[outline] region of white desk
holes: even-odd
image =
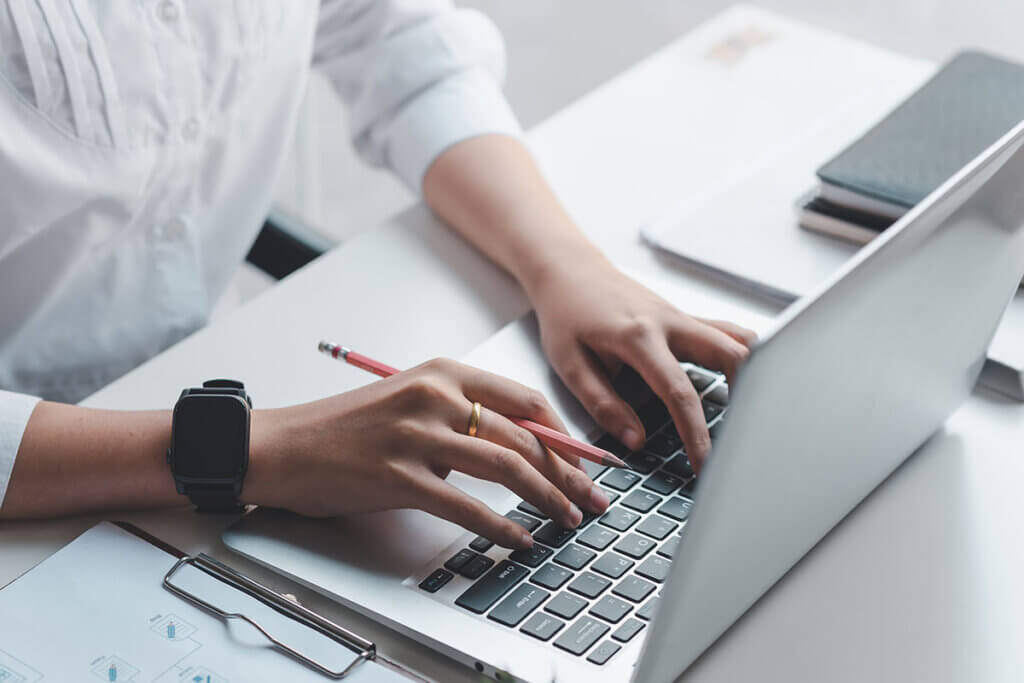
[[[772,680],[889,681],[1017,680],[1024,671],[1024,651],[1018,647],[1024,628],[1024,548],[1023,462],[1017,451],[1024,438],[1024,407],[979,390],[936,437],[863,504],[690,671],[694,681]],[[437,355],[460,357],[528,307],[513,283],[421,209],[414,209],[344,245],[210,328],[204,329],[90,398],[88,405],[125,408],[170,407],[181,388],[215,375],[245,379],[259,407],[283,405],[353,388],[368,381],[364,373],[328,361],[314,351],[322,336],[368,350],[400,368]],[[780,34],[795,33],[833,44],[847,40],[795,26],[753,9],[727,12],[531,131],[530,142],[569,210],[589,234],[624,267],[654,276],[681,307],[731,318],[775,313],[765,304],[722,289],[655,256],[637,242],[636,226],[687,192],[697,192],[744,161],[744,141],[770,103],[751,102],[747,112],[723,111],[699,93],[716,72],[703,63],[708,47],[750,26]],[[220,533],[233,519],[177,511],[123,516],[186,551],[209,551],[377,640],[385,652],[441,681],[475,681],[476,675],[377,625],[234,556],[220,544]],[[14,578],[96,521],[89,518],[53,522],[0,524],[0,585]],[[930,71],[927,64],[850,43],[858,59],[873,60],[891,77],[917,81]],[[373,292],[373,298],[346,299],[351,291]]]

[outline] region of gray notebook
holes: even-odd
[[[861,208],[874,208],[876,213],[897,217],[916,204],[1024,118],[1024,67],[980,52],[966,50],[955,57],[899,107],[818,170],[817,174],[822,183],[822,196],[850,206],[850,199],[862,198],[872,202]]]

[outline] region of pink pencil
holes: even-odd
[[[533,434],[545,445],[558,452],[572,454],[595,463],[607,466],[630,469],[628,465],[614,454],[590,444],[584,443],[553,429],[529,420],[516,417],[509,417],[510,420]],[[318,345],[318,349],[325,354],[382,377],[388,377],[399,372],[399,370],[344,347],[329,342],[321,341]]]

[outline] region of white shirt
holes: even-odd
[[[310,67],[320,68],[351,108],[351,134],[358,152],[369,161],[392,169],[416,192],[427,168],[442,150],[463,139],[488,132],[518,134],[519,128],[498,87],[504,73],[504,48],[496,28],[478,12],[455,9],[449,0],[325,0],[320,7],[315,0],[0,0],[0,283],[0,501],[1,505],[24,429],[38,397],[75,402],[199,328],[252,243],[268,211],[273,186],[293,130]]]

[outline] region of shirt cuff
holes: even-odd
[[[419,94],[390,121],[382,132],[388,139],[388,163],[405,184],[418,195],[422,192],[423,177],[435,159],[452,145],[467,139],[486,134],[502,134],[518,137],[522,136],[522,129],[494,78],[481,68],[472,68],[452,75]]]
[[[0,390],[0,509],[2,507],[17,455],[24,432],[32,413],[40,399],[37,397]]]

